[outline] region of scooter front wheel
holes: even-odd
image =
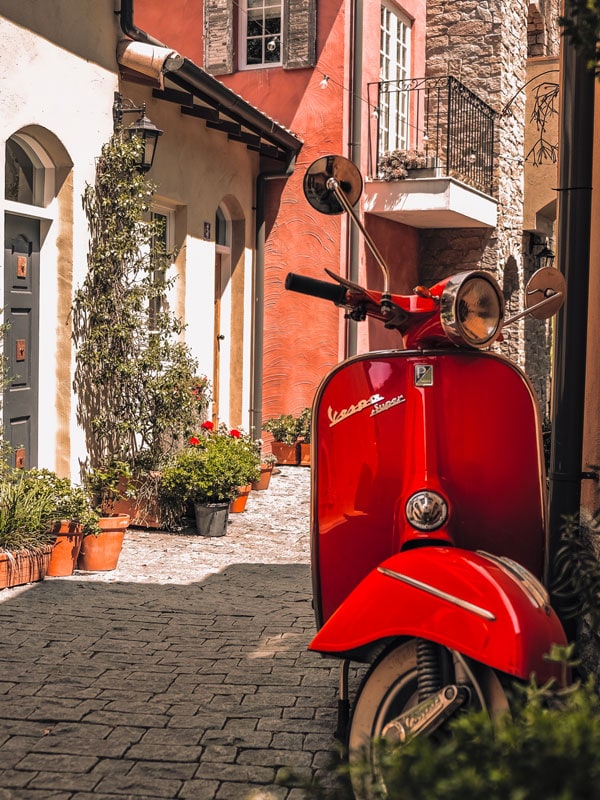
[[[381,751],[377,741],[391,738],[397,742],[399,738],[396,728],[403,728],[399,721],[404,715],[419,704],[417,639],[411,639],[385,653],[374,663],[365,676],[359,690],[350,725],[348,745],[348,755],[353,789],[357,800],[370,800],[388,796],[384,768],[379,757]],[[456,681],[468,696],[467,705],[477,708],[485,708],[491,717],[509,710],[506,694],[495,672],[486,666],[466,661],[463,657],[433,644],[438,651],[440,659],[446,663],[446,678],[449,669],[451,680]],[[421,702],[416,717],[422,718],[425,713]]]

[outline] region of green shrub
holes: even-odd
[[[306,406],[301,413],[297,421],[297,435],[299,440],[305,443],[311,443],[311,431],[312,433],[311,425],[312,413],[310,408]]]
[[[84,487],[73,485],[69,478],[57,476],[52,470],[35,468],[23,472],[20,478],[26,490],[35,494],[48,494],[51,502],[51,510],[49,523],[50,527],[62,521],[75,522],[82,526],[84,533],[98,533],[98,514],[92,509],[88,493]]]
[[[0,550],[11,551],[22,549],[36,549],[54,540],[53,529],[56,524],[64,520],[81,524],[86,533],[98,532],[97,516],[91,508],[86,490],[72,484],[68,478],[61,478],[51,471],[46,469],[6,470],[0,482]]]
[[[190,438],[190,446],[175,455],[161,472],[161,502],[167,506],[183,511],[187,502],[200,503],[228,502],[234,498],[238,487],[250,483],[258,478],[260,458],[258,450],[250,440],[235,429],[229,433],[223,427],[215,431],[211,422],[205,422],[201,434]]]
[[[549,684],[539,688],[533,679],[527,688],[516,684],[511,704],[512,712],[492,721],[485,711],[470,709],[457,713],[446,725],[443,732],[416,738],[401,747],[381,742],[378,749],[389,800],[598,800],[600,793],[600,702],[594,681],[590,678],[585,684],[577,683],[559,691]],[[351,800],[354,796],[349,781],[349,767],[345,764],[336,769],[336,785],[327,789],[319,786],[305,787],[305,797],[332,800]],[[371,769],[367,761],[351,768],[354,780],[360,782],[360,775]],[[564,662],[572,647],[556,649],[551,657]]]
[[[290,414],[283,414],[278,417],[267,420],[263,424],[263,430],[271,433],[275,441],[287,444],[293,444],[297,441],[298,435],[298,419]]]
[[[485,712],[470,711],[456,716],[448,725],[450,735],[445,738],[418,737],[403,748],[389,749],[385,756],[385,772],[389,795],[396,800],[429,800],[434,797],[449,800],[578,800],[597,800],[600,781],[600,709],[595,687],[591,683],[574,688],[559,704],[549,707],[542,696],[531,698],[514,712],[493,723]]]
[[[20,550],[34,550],[42,547],[54,539],[50,531],[55,508],[50,487],[42,486],[32,489],[22,475],[3,478],[0,482],[0,552],[8,552]]]

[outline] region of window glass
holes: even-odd
[[[216,244],[218,245],[227,246],[228,242],[227,240],[228,236],[227,220],[221,208],[219,207],[216,213]]]
[[[388,5],[382,5],[381,13],[380,79],[382,83],[379,107],[379,151],[383,153],[390,150],[410,148],[409,125],[409,92],[400,82],[410,78],[410,63],[411,29],[410,20],[398,10]]]
[[[32,161],[25,151],[14,139],[9,139],[6,144],[5,194],[5,199],[30,205],[34,205],[34,190],[35,168]]]
[[[283,4],[282,0],[243,0],[240,4],[241,22],[240,29],[242,33],[241,50],[242,57],[240,67],[247,68],[280,65],[282,61],[282,18]]]
[[[167,275],[165,261],[161,257],[169,251],[169,244],[171,232],[170,227],[170,215],[152,210],[151,215],[151,220],[157,224],[157,232],[153,242],[153,246],[158,255],[157,263],[152,263],[152,279],[158,293],[150,299],[149,315],[150,319],[150,331],[158,329],[158,320],[160,312],[166,309],[166,297],[162,290],[165,285]]]

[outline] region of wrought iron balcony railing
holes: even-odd
[[[453,177],[488,195],[493,195],[494,120],[497,112],[452,76],[432,78],[412,79],[371,83],[367,86],[369,107],[376,109],[376,123],[369,132],[369,174],[371,178],[390,180],[431,175]],[[415,169],[428,168],[429,172],[411,172]]]

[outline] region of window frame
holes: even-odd
[[[383,2],[381,6],[380,23],[380,81],[405,81],[411,79],[412,39],[412,19],[400,7],[388,2]],[[379,152],[410,149],[411,145],[410,116],[411,118],[409,92],[381,92],[379,103]]]
[[[165,219],[164,234],[164,245],[167,253],[173,252],[174,246],[174,231],[175,211],[171,208],[153,204],[150,209],[150,221],[154,222],[159,217]],[[148,310],[149,318],[149,330],[154,331],[154,321],[158,315],[164,308],[168,307],[169,300],[168,291],[160,296],[151,299]],[[167,271],[175,265],[172,261],[165,270],[161,269],[152,269],[152,279],[154,283],[160,280],[163,284],[167,279]]]
[[[317,0],[281,0],[282,7],[281,62],[276,64],[268,63],[243,67],[241,53],[242,47],[240,32],[244,27],[238,0],[204,0],[204,11],[203,64],[205,70],[215,76],[253,69],[265,69],[271,67],[287,70],[313,68],[316,62],[317,22]],[[244,62],[247,54],[244,50]]]
[[[239,57],[237,66],[239,71],[243,71],[259,69],[265,69],[284,66],[284,40],[286,4],[284,0],[262,0],[263,20],[265,9],[279,6],[280,14],[280,30],[278,34],[268,34],[264,33],[259,37],[249,37],[247,29],[248,15],[248,0],[240,0],[239,4],[238,25],[238,47]],[[262,54],[264,59],[264,44],[267,39],[279,38],[279,60],[248,64],[248,42],[250,38],[260,38],[263,43]]]

